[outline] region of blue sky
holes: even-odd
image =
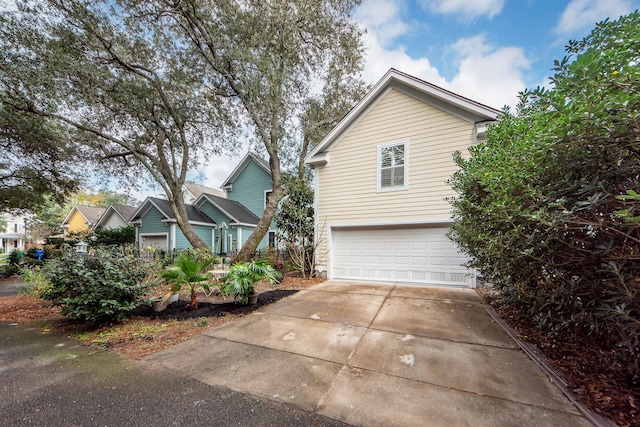
[[[365,79],[375,83],[391,66],[496,108],[516,104],[519,91],[548,83],[554,59],[561,59],[564,55],[564,47],[569,39],[581,39],[589,33],[596,23],[607,18],[615,19],[640,8],[640,0],[364,0],[353,15],[368,31],[366,38],[368,49]]]

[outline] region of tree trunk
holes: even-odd
[[[280,183],[276,184],[274,182],[272,194],[270,196],[264,212],[256,227],[243,246],[237,256],[237,261],[250,261],[253,257],[258,246],[269,229],[277,208],[278,204],[284,193],[283,189]]]
[[[196,291],[194,290],[192,290],[190,295],[191,295],[190,309],[193,310],[198,310],[197,300]]]
[[[211,249],[194,230],[190,223],[189,223],[185,204],[183,198],[182,191],[180,188],[178,191],[174,191],[169,200],[174,214],[176,218],[177,224],[180,229],[193,248],[210,250]]]

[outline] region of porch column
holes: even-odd
[[[170,246],[171,250],[175,250],[176,248],[176,225],[175,223],[171,223],[170,226],[170,241],[171,239]]]

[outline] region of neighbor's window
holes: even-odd
[[[379,151],[379,189],[383,190],[388,189],[399,189],[406,188],[406,174],[407,170],[406,165],[406,143],[401,143],[392,145],[380,146]]]

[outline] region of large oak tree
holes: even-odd
[[[359,73],[362,55],[359,28],[351,21],[350,13],[358,0],[224,1],[190,0],[118,1],[50,1],[20,3],[20,12],[2,15],[0,83],[7,94],[1,100],[3,106],[24,114],[46,118],[72,134],[75,141],[91,148],[109,173],[137,180],[143,172],[161,186],[170,201],[180,228],[195,248],[205,246],[187,222],[182,190],[187,172],[195,168],[207,155],[237,146],[237,130],[241,129],[268,154],[272,176],[273,194],[256,229],[244,246],[241,256],[250,256],[268,229],[278,202],[284,193],[281,174],[282,153],[293,148],[300,125],[299,115],[305,100],[338,68],[344,76]],[[344,68],[336,67],[337,61],[344,61]]]
[[[13,116],[43,119],[44,126],[56,126],[72,146],[82,147],[93,156],[93,163],[85,164],[87,177],[98,172],[113,175],[133,185],[148,177],[163,190],[169,200],[179,226],[194,247],[207,247],[188,222],[182,190],[187,174],[209,155],[220,152],[222,146],[234,138],[233,130],[238,127],[231,120],[235,107],[225,92],[218,93],[218,82],[206,72],[201,61],[184,49],[182,40],[158,26],[150,25],[111,2],[50,1],[46,2],[24,2],[19,5],[20,12],[3,14],[0,20],[0,83],[3,91],[0,99],[3,109]]]

